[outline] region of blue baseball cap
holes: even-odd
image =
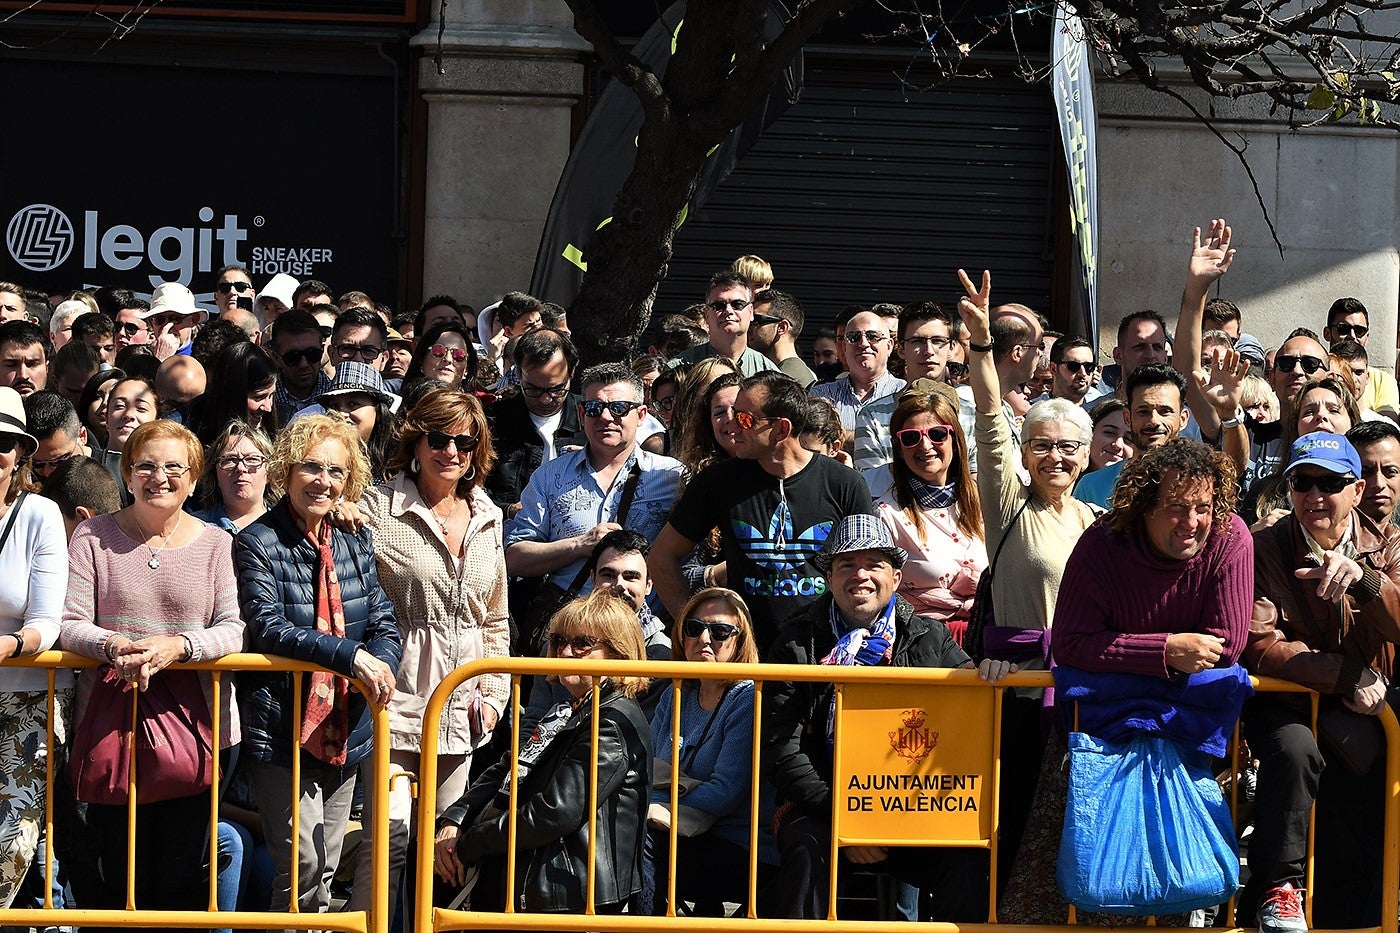
[[[1292,445],[1289,463],[1285,471],[1285,476],[1298,467],[1306,465],[1317,466],[1334,473],[1343,475],[1349,474],[1360,479],[1362,472],[1362,467],[1358,453],[1350,441],[1343,435],[1326,432],[1316,432],[1299,437]]]

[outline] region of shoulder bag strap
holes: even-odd
[[[625,525],[625,521],[640,480],[641,470],[639,462],[634,461],[633,465],[624,484],[615,521],[620,525]],[[586,560],[566,591],[570,600],[578,596],[589,575],[589,566]]]
[[[21,505],[29,493],[26,491],[22,491],[11,506],[9,517],[2,534],[0,534],[0,552],[3,552],[4,547],[7,542],[13,528]]]
[[[995,551],[992,561],[984,573],[990,583],[1001,553],[1013,529],[1024,511],[1031,501],[1031,495],[1028,490],[1027,495],[1021,506],[1008,524]]]

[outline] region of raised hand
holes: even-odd
[[[1194,229],[1193,249],[1188,266],[1187,290],[1202,293],[1221,277],[1227,273],[1237,251],[1231,247],[1232,231],[1223,218],[1212,220],[1204,242],[1199,226]]]
[[[972,281],[964,270],[958,269],[958,276],[967,294],[960,299],[958,309],[972,341],[976,343],[987,343],[990,337],[989,324],[991,279],[989,271],[983,270],[980,290]]]
[[[1227,349],[1224,355],[1213,363],[1208,370],[1202,369],[1195,370],[1193,374],[1202,395],[1222,420],[1232,418],[1239,407],[1243,392],[1243,380],[1248,375],[1250,363],[1234,349]]]

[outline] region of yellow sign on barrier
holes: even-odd
[[[995,692],[979,687],[915,687],[849,683],[843,689],[838,750],[833,785],[840,801],[839,832],[841,839],[886,844],[938,841],[984,842],[991,837],[994,796],[995,730]]]

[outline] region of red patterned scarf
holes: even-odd
[[[310,675],[310,685],[300,737],[301,745],[315,757],[331,765],[346,764],[349,725],[348,706],[348,681],[329,672],[319,671]],[[340,586],[336,575],[331,544],[332,529],[329,522],[322,521],[318,534],[308,531],[307,537],[318,550],[318,564],[314,582],[316,606],[316,631],[344,638],[346,633]]]

